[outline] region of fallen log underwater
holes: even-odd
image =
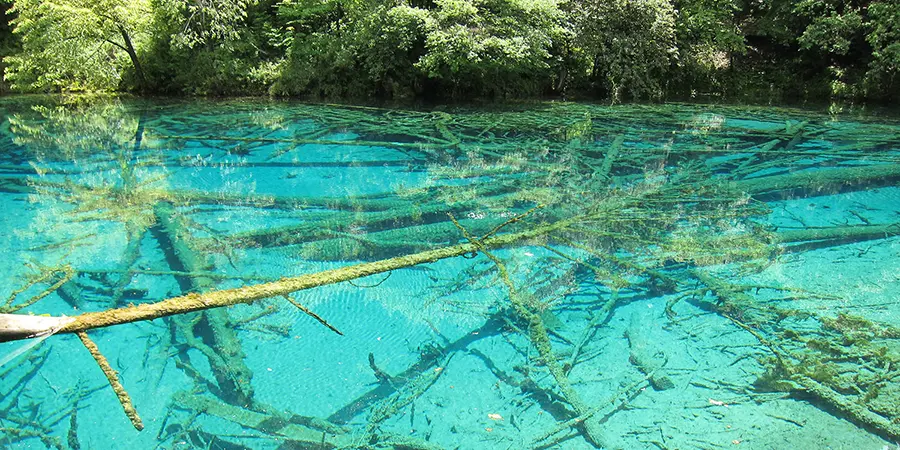
[[[144,304],[68,317],[49,317],[0,314],[0,337],[3,341],[16,340],[56,333],[76,333],[83,337],[86,330],[204,310],[251,302],[265,298],[285,295],[292,292],[355,279],[375,274],[478,252],[485,252],[490,248],[498,248],[540,237],[577,223],[580,219],[571,219],[527,231],[491,237],[482,240],[370,263],[365,263],[277,281],[233,289],[189,294],[150,304]],[[775,241],[782,245],[810,240],[817,241],[833,236],[842,238],[834,243],[845,243],[849,239],[864,240],[879,239],[900,234],[897,224],[886,225],[837,227],[827,230],[811,230],[807,232],[790,231],[775,235]],[[591,440],[599,445],[602,439],[598,430],[588,432]],[[129,401],[122,401],[130,417],[137,415]],[[578,406],[585,420],[590,419],[590,410],[584,406]],[[816,389],[813,393],[821,391],[819,385],[808,384]],[[195,264],[191,263],[184,269],[197,269]],[[135,427],[141,429],[138,418]],[[120,385],[117,393],[124,392]],[[569,396],[575,392],[569,388]],[[543,348],[549,343],[544,341]],[[347,413],[338,413],[339,417]],[[580,405],[581,400],[574,400]]]
[[[355,279],[389,271],[467,254],[475,253],[478,249],[474,244],[466,243],[368,263],[364,263],[276,281],[232,289],[189,294],[150,304],[142,304],[97,312],[84,313],[64,320],[68,322],[55,332],[60,333],[71,333],[120,324],[153,319],[179,314],[251,302],[266,298],[281,296],[298,291]],[[539,237],[578,222],[580,218],[562,221],[532,230],[486,238],[482,244],[487,248],[497,248],[516,242]],[[28,330],[32,335],[35,330]]]
[[[281,296],[298,291],[355,279],[389,271],[477,252],[477,247],[470,242],[372,262],[364,263],[291,278],[232,289],[189,294],[150,304],[143,304],[97,312],[86,313],[59,320],[67,322],[61,326],[45,326],[44,331],[49,332],[55,328],[55,332],[70,333],[137,321],[148,320],[184,313],[251,302],[266,298]],[[898,229],[897,223],[869,226],[853,226],[779,232],[776,242],[783,244],[805,241],[814,241],[834,239],[857,239],[887,237],[895,234]],[[496,248],[547,235],[589,219],[581,217],[560,221],[525,231],[489,237],[482,242],[486,249]],[[20,335],[14,335],[8,326],[7,340],[21,339],[34,334],[34,329]]]
[[[3,336],[7,340],[24,338],[46,332],[78,332],[101,327],[232,305],[287,294],[296,291],[358,278],[424,263],[476,252],[478,248],[472,243],[441,248],[338,269],[234,289],[201,293],[196,292],[151,304],[143,304],[59,319],[41,318],[40,325],[20,324],[21,318],[6,319]],[[896,233],[897,227],[894,223],[872,226],[840,227],[820,229],[785,231],[775,234],[774,243],[783,244],[808,241],[869,239],[889,236]],[[816,185],[863,185],[869,180],[894,174],[898,170],[892,166],[886,166],[881,169],[864,171],[856,168],[821,171],[824,181]],[[483,241],[484,248],[496,248],[548,234],[578,223],[585,218],[576,218],[557,222],[527,231],[490,237]],[[811,185],[808,176],[796,181],[782,176],[768,182],[764,180],[751,180],[737,183],[739,190],[752,194],[773,192],[779,189],[792,189]],[[390,223],[401,218],[395,213],[389,213],[379,223]],[[211,286],[207,278],[199,277],[190,279]],[[192,269],[183,272],[199,272],[201,268],[191,264]],[[822,192],[818,188],[812,192]],[[433,214],[439,213],[437,207]],[[176,254],[187,254],[183,251]]]
[[[477,201],[468,201],[451,204],[437,203],[411,207],[407,204],[399,205],[388,211],[329,216],[328,220],[249,231],[206,240],[212,246],[219,239],[231,240],[237,245],[279,246],[301,244],[298,252],[310,260],[341,261],[358,259],[371,261],[416,252],[457,240],[459,236],[457,230],[447,219],[447,214],[477,210],[493,203],[503,204],[514,197],[502,195],[490,196],[503,191],[482,187],[476,192],[486,196]],[[722,184],[734,192],[749,195],[755,199],[771,199],[795,196],[810,197],[834,194],[838,192],[868,189],[875,185],[894,185],[900,177],[900,165],[879,165],[875,166],[834,168],[783,175],[755,178]],[[476,221],[468,221],[466,227],[485,227]],[[352,227],[366,230],[361,234],[350,233]],[[409,235],[418,236],[414,242],[409,239]],[[814,240],[797,237],[797,240]]]
[[[855,385],[856,389],[850,392],[831,376],[823,376],[822,361],[847,359],[860,361],[861,368],[869,365],[890,367],[892,359],[885,348],[867,348],[855,344],[853,337],[846,331],[853,331],[851,327],[836,327],[835,323],[842,320],[856,327],[872,327],[872,323],[860,318],[850,318],[839,314],[837,319],[828,319],[812,314],[805,314],[823,323],[827,329],[838,335],[836,341],[850,348],[845,350],[840,345],[825,349],[800,341],[798,348],[788,349],[792,339],[776,341],[765,336],[764,324],[749,324],[753,314],[753,305],[757,303],[752,297],[743,292],[755,288],[735,285],[707,272],[694,269],[691,274],[712,292],[719,300],[716,304],[709,307],[749,333],[775,356],[765,374],[757,384],[770,384],[778,390],[787,390],[810,396],[836,410],[852,421],[874,431],[885,438],[895,441],[900,440],[900,428],[895,417],[873,411],[868,404],[879,397],[880,388],[870,392]],[[775,316],[787,317],[799,313],[772,308]],[[872,382],[881,377],[876,375],[870,380],[858,373],[854,377],[859,383]],[[895,403],[897,398],[885,390],[885,396]],[[892,384],[890,375],[884,375],[884,383]],[[800,335],[795,331],[788,329],[792,336]],[[866,336],[866,346],[871,338],[876,336]],[[771,318],[766,322],[775,322],[778,318]],[[829,356],[815,355],[817,351]]]

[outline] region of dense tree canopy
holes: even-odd
[[[25,90],[78,89],[110,89],[120,86],[122,74],[129,63],[136,77],[132,83],[139,88],[143,83],[143,73],[136,50],[147,36],[150,6],[145,0],[128,1],[107,0],[20,0],[10,11],[18,16],[12,21],[21,42],[21,50],[4,59],[7,65],[5,76],[14,88]]]
[[[833,1],[827,0],[128,0],[14,0],[0,31],[6,83],[18,91],[119,90],[153,93],[216,95],[263,94],[339,98],[501,98],[548,95],[624,99],[652,99],[705,95],[736,97],[762,95],[786,98],[822,98],[828,96],[885,101],[900,100],[900,0]]]

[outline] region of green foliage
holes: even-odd
[[[536,92],[551,73],[551,46],[558,40],[562,40],[561,13],[554,0],[440,0],[425,7],[387,3],[334,2],[327,3],[284,2],[279,5],[279,15],[295,33],[284,69],[285,78],[276,84],[276,92],[290,94],[306,92],[322,95],[404,97],[422,94],[426,86],[437,86],[451,96],[466,94],[504,95],[508,93]]]
[[[154,22],[154,39],[146,51],[148,71],[154,84],[153,90],[170,93],[185,93],[197,95],[264,94],[275,78],[279,42],[283,39],[274,31],[274,14],[270,11],[272,4],[261,1],[235,1],[213,0],[196,3],[182,0],[153,0]]]
[[[900,0],[838,2],[831,0],[445,0],[97,0],[16,0],[8,16],[15,33],[0,28],[7,80],[19,91],[118,90],[201,95],[268,94],[352,98],[491,98],[573,93],[613,99],[660,99],[668,96],[706,93],[744,96],[756,99],[762,90],[785,97],[818,97],[822,92],[841,97],[896,100],[900,53]]]
[[[562,12],[555,0],[436,0],[436,6],[426,23],[427,32],[425,40],[426,52],[416,65],[432,78],[449,82],[457,92],[461,90],[503,94],[507,92],[535,92],[541,81],[552,77],[551,53],[554,43],[566,39]]]
[[[0,58],[7,56],[19,51],[20,47],[18,40],[13,34],[11,20],[15,17],[15,12],[9,10],[12,4],[7,0],[0,1]]]
[[[286,32],[282,41],[286,48],[284,61],[280,63],[278,76],[270,89],[271,94],[287,96],[310,94],[331,97],[348,97],[359,90],[359,79],[353,77],[355,47],[351,39],[353,30],[349,25],[362,7],[359,3],[351,0],[284,0],[276,5],[277,21]]]
[[[415,66],[424,51],[424,43],[427,24],[430,20],[427,11],[405,5],[390,7],[380,7],[363,19],[361,26],[362,32],[358,35],[361,60],[360,65],[367,75],[380,89],[380,93],[387,97],[410,97],[420,92],[421,73]]]
[[[284,0],[277,4],[277,15],[285,23],[287,31],[305,34],[328,31],[344,16],[344,5],[349,3],[341,0]]]
[[[866,2],[832,2],[820,0],[803,0],[796,6],[795,12],[810,19],[810,23],[802,32],[798,40],[802,48],[814,50],[828,57],[833,93],[840,96],[864,96],[866,90],[875,91],[870,94],[896,95],[894,78],[900,69],[900,2],[893,0]]]
[[[687,94],[695,94],[697,88],[704,91],[722,91],[726,86],[728,73],[732,67],[733,56],[746,54],[746,45],[735,15],[740,9],[740,4],[735,0],[684,0],[675,3],[678,15],[676,23],[676,34],[678,51],[674,74],[679,85],[669,90],[681,91]]]
[[[816,17],[813,21],[805,30],[798,40],[802,48],[806,49],[815,48],[830,53],[841,55],[847,54],[855,37],[859,34],[863,23],[863,19],[858,9],[851,8],[841,13],[832,10],[828,15]]]
[[[423,50],[425,23],[429,19],[425,10],[407,6],[368,5],[351,2],[329,6],[317,5],[303,10],[295,3],[285,11],[283,2],[279,11],[280,17],[287,18],[296,31],[284,66],[283,79],[274,87],[277,94],[301,94],[305,92],[328,97],[410,97],[419,93],[418,85],[421,79],[421,72],[414,67]],[[309,25],[309,17],[325,18],[328,22],[319,22],[319,28]]]
[[[15,32],[21,39],[21,52],[3,59],[7,66],[5,76],[15,90],[110,90],[118,88],[124,71],[136,62],[127,55],[129,45],[138,45],[144,40],[149,22],[147,1],[101,0],[17,0],[12,10],[17,16],[13,21]]]
[[[736,23],[735,13],[741,9],[739,3],[735,0],[684,0],[675,3],[678,16],[676,25],[680,49],[695,47],[710,47],[725,51],[744,52],[744,41],[739,28]]]
[[[586,54],[591,60],[591,81],[616,101],[626,94],[633,97],[662,97],[666,73],[676,54],[675,26],[676,14],[672,4],[665,0],[577,0],[569,3],[569,17],[575,27],[577,43],[586,49]]]
[[[878,95],[883,92],[887,96],[893,94],[895,100],[897,99],[900,82],[897,78],[900,73],[900,3],[896,0],[876,3],[869,6],[868,11],[868,21],[866,41],[872,48],[872,59],[869,65],[867,75],[867,87],[871,96]]]
[[[830,0],[767,0],[760,3],[759,9],[749,9],[749,15],[759,17],[748,30],[750,35],[767,38],[768,42],[781,47],[762,48],[772,55],[785,55],[781,61],[790,75],[810,85],[819,77],[833,97],[866,98],[887,100],[898,97],[895,80],[900,60],[898,56],[900,37],[900,1],[890,0],[837,2]],[[789,58],[788,54],[797,52],[798,57]]]
[[[200,46],[214,46],[221,43],[228,43],[238,40],[241,36],[241,30],[247,17],[247,8],[254,0],[156,0],[155,10],[166,19],[169,24],[179,31],[172,36],[172,43],[175,47],[190,49]]]

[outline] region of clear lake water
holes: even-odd
[[[548,102],[479,107],[401,109],[256,100],[145,100],[111,97],[24,96],[0,98],[0,313],[59,317],[138,307],[182,296],[272,285],[361,264],[375,273],[221,308],[87,330],[119,377],[144,425],[136,431],[95,360],[75,335],[63,332],[0,344],[0,447],[12,449],[303,449],[338,448],[465,449],[896,449],[900,440],[900,117],[890,112],[683,104],[617,105]]]

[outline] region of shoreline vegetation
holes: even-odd
[[[0,53],[4,75],[2,92],[129,92],[145,95],[186,96],[260,96],[351,101],[430,102],[529,99],[607,100],[613,102],[691,100],[764,103],[843,101],[889,104],[900,99],[900,4],[894,0],[835,2],[820,0],[612,0],[211,0],[200,2],[185,0],[17,0],[7,3],[0,24]]]

